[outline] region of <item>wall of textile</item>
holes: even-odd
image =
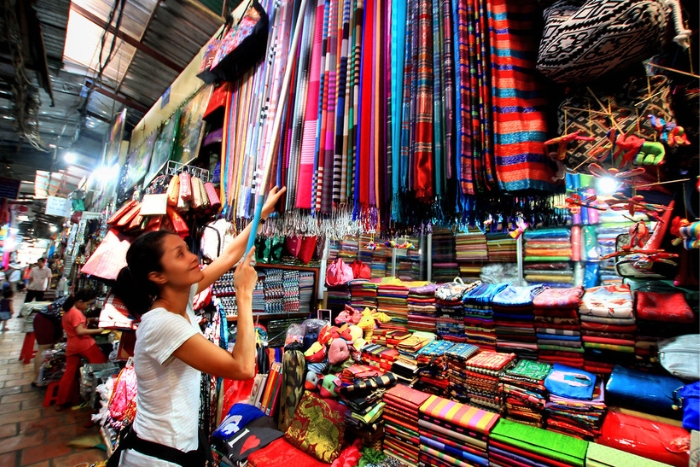
[[[266,58],[237,83],[232,83],[226,113],[222,175],[222,200],[226,201],[225,215],[229,218],[251,218],[258,176],[264,165],[262,156],[273,139],[270,128],[277,112],[283,112],[279,146],[274,158],[271,184],[286,185],[285,215],[335,224],[359,220],[362,231],[385,230],[390,225],[418,225],[438,221],[448,223],[463,220],[479,207],[480,199],[508,192],[551,191],[552,172],[545,158],[546,123],[543,108],[546,104],[535,73],[535,52],[539,34],[532,24],[538,14],[535,1],[473,0],[310,0],[303,15],[299,14],[300,1],[267,1],[262,4],[272,19]],[[287,54],[294,54],[293,75],[286,107],[277,107]],[[295,23],[302,20],[303,30],[298,50],[289,50]]]

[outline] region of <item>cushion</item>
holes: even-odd
[[[266,467],[273,466],[296,467],[328,467],[328,464],[320,461],[293,446],[283,438],[274,441],[265,448],[251,454],[248,458],[248,465],[251,467]]]
[[[306,361],[312,363],[322,362],[325,358],[326,354],[326,347],[318,342],[314,342],[304,354]]]
[[[637,304],[636,308],[637,312],[637,318],[641,320],[670,322],[675,323],[684,323],[689,324],[695,322],[695,317],[685,298],[685,294],[681,292],[670,293],[648,292],[640,292],[636,292]]]
[[[338,338],[333,340],[330,345],[328,351],[328,362],[332,365],[338,365],[344,362],[350,357],[350,353],[347,342],[343,338]]]
[[[615,410],[610,410],[606,417],[601,429],[601,435],[598,439],[597,443],[678,467],[687,467],[689,460],[689,454],[690,434],[683,428],[622,413]]]
[[[646,413],[678,419],[682,419],[682,410],[674,410],[676,402],[675,392],[685,386],[682,381],[672,376],[656,375],[616,365],[606,386],[606,401],[611,405],[642,411]]]
[[[303,451],[314,458],[323,462],[330,463],[338,456],[341,450],[344,438],[344,414],[346,410],[341,404],[331,399],[323,399],[314,393],[306,392],[302,398],[291,422],[285,433],[284,438],[291,445]],[[285,459],[284,467],[290,467]],[[272,463],[268,465],[283,465]]]

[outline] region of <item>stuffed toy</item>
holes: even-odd
[[[339,325],[347,323],[356,324],[360,321],[361,317],[361,313],[356,309],[348,305],[345,305],[345,309],[337,316],[335,322]]]
[[[313,391],[317,390],[320,379],[318,374],[313,371],[308,371],[306,377],[305,381],[304,386],[306,390]]]
[[[304,354],[306,362],[315,363],[321,362],[325,359],[326,355],[326,347],[318,342],[314,342]]]
[[[350,356],[350,352],[347,343],[344,339],[334,339],[331,343],[328,350],[328,360],[331,365],[338,365],[346,361]]]
[[[345,324],[339,328],[339,333],[341,338],[345,340],[346,342],[351,343],[352,341],[352,335],[348,324],[347,323]]]
[[[360,327],[355,325],[352,325],[348,327],[349,339],[344,337],[347,341],[351,344],[355,342],[363,337],[363,331]]]
[[[319,332],[318,343],[325,345],[329,344],[332,340],[340,337],[339,329],[335,326],[325,325]]]
[[[360,449],[362,446],[362,442],[360,439],[356,439],[353,444],[346,448],[340,453],[339,457],[335,459],[330,467],[353,467],[357,466],[362,456]]]
[[[322,397],[331,398],[337,397],[336,390],[339,384],[339,379],[334,374],[324,375],[324,378],[320,381],[320,385],[319,390]]]

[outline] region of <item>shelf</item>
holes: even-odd
[[[299,270],[303,271],[318,272],[320,268],[313,266],[308,266],[291,264],[275,263],[266,263],[258,262],[256,264],[256,268],[271,269]]]
[[[273,318],[277,317],[282,319],[292,317],[301,317],[310,315],[313,312],[293,312],[289,313],[253,313],[253,319],[262,318]],[[237,321],[238,316],[227,316],[227,322],[233,322]]]

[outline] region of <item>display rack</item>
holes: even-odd
[[[183,172],[189,173],[191,175],[200,179],[205,183],[209,181],[210,174],[209,170],[196,167],[185,164],[175,161],[170,160],[167,163],[165,170],[165,174],[168,175],[173,176]]]

